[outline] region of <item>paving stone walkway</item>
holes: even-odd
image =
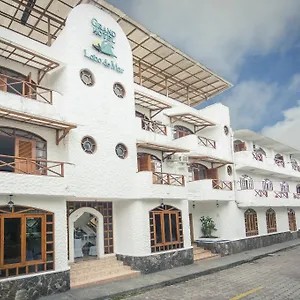
[[[276,252],[295,247],[300,246],[300,239],[290,241],[233,255],[215,259],[204,261],[191,265],[163,271],[147,275],[143,275],[136,278],[123,280],[77,289],[73,289],[67,292],[47,297],[39,298],[42,300],[86,300],[121,299],[118,297],[123,296],[173,285],[177,283],[181,283],[188,280],[193,279],[237,266],[243,264],[251,262],[255,265],[255,261],[268,255]],[[145,299],[145,294],[135,299]],[[159,299],[177,299],[175,298],[163,298],[159,295]],[[245,287],[244,283],[241,283],[241,288]],[[205,299],[219,299],[217,298],[202,298]],[[186,298],[177,298],[180,299],[190,299],[190,297]],[[229,287],[225,285],[224,290]],[[198,297],[192,299],[203,299]],[[296,299],[294,298],[283,298],[286,299]],[[206,278],[201,278],[200,282]],[[252,299],[249,295],[247,299]],[[157,299],[157,295],[156,298],[148,298],[151,299]],[[225,300],[230,298],[221,298]],[[299,259],[297,264],[299,267]],[[190,284],[189,280],[186,284]],[[215,281],[214,284],[219,283]],[[251,278],[249,274],[249,280]]]

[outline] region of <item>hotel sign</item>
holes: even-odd
[[[116,33],[110,29],[105,27],[101,24],[94,18],[91,21],[93,29],[94,34],[100,37],[100,39],[95,41],[92,45],[93,49],[105,57],[100,57],[94,54],[89,54],[85,48],[84,51],[84,56],[93,61],[102,64],[104,67],[109,68],[119,73],[123,73],[124,69],[120,68],[115,61],[117,57],[114,52],[114,49],[116,37]],[[106,55],[110,58],[105,58]]]

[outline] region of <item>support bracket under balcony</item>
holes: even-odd
[[[71,128],[67,128],[62,130],[56,129],[56,145],[59,145],[60,141],[66,137],[69,132],[70,132]]]
[[[166,153],[166,152],[162,152],[162,160],[163,162],[177,152],[176,151],[169,153],[168,151],[168,154],[164,156],[164,153]]]

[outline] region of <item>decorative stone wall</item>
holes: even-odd
[[[116,255],[118,260],[124,261],[124,264],[130,266],[134,270],[139,270],[143,274],[147,274],[186,265],[193,264],[193,249],[185,249],[183,250],[178,250],[170,252],[165,253],[139,257],[135,256],[130,256],[118,254]]]
[[[245,251],[259,248],[269,246],[275,244],[284,242],[295,239],[300,238],[300,231],[293,232],[287,231],[289,232],[284,232],[247,238],[238,240],[230,241],[219,242],[209,241],[197,241],[197,246],[202,247],[208,249],[212,251],[212,253],[217,253],[223,256],[234,254]]]
[[[51,295],[57,293],[64,292],[70,289],[70,271],[65,271],[63,272],[54,273],[48,274],[43,274],[35,276],[31,276],[26,278],[10,280],[0,281],[0,300],[34,300],[38,299],[43,296]]]

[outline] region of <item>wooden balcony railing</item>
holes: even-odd
[[[262,153],[257,152],[253,151],[252,154],[254,159],[258,160],[256,161],[261,161],[262,162],[263,161],[263,157]]]
[[[213,179],[212,181],[212,185],[213,189],[230,190],[232,190],[232,182],[228,181],[224,181],[216,179]]]
[[[264,190],[259,190],[255,189],[255,196],[262,197],[268,197],[268,191]]]
[[[203,137],[198,136],[198,141],[199,145],[208,147],[216,149],[216,141],[214,140]]]
[[[159,184],[177,186],[185,186],[185,182],[184,175],[173,174],[157,172],[153,172],[153,183],[155,184]]]
[[[166,126],[163,124],[161,124],[151,120],[142,119],[142,129],[156,133],[164,135],[168,135],[167,134]]]
[[[284,161],[280,159],[274,158],[274,161],[276,165],[281,167],[285,167],[285,165]]]
[[[45,160],[41,159],[36,159],[20,157],[4,155],[0,155],[0,172],[12,172],[21,174],[42,175],[56,177],[64,177],[64,168],[65,162],[61,162]]]
[[[300,193],[293,193],[293,198],[296,199],[300,199]]]
[[[276,198],[289,198],[288,192],[274,191],[275,197]]]
[[[21,80],[17,78],[11,77],[6,75],[0,74],[0,90],[11,93],[15,94],[28,98],[47,103],[52,104],[53,91],[52,90],[30,82],[25,80]]]

